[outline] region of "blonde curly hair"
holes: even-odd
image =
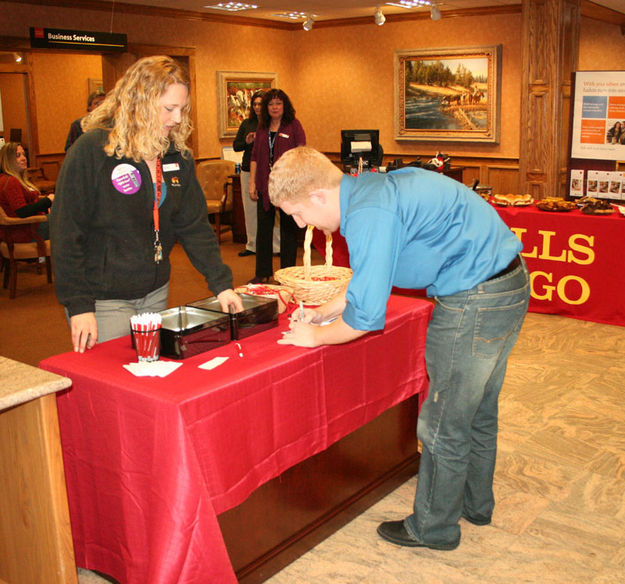
[[[188,155],[190,150],[186,143],[192,129],[189,100],[181,112],[181,122],[170,132],[169,137],[162,136],[159,99],[172,84],[182,84],[189,89],[190,83],[188,74],[173,58],[166,56],[153,56],[140,59],[131,66],[108,94],[102,104],[86,116],[81,124],[85,132],[94,129],[110,129],[109,138],[104,151],[110,156],[130,158],[136,162],[152,159],[168,151],[171,141],[183,155]]]

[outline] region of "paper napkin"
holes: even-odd
[[[182,363],[170,361],[162,361],[147,362],[136,362],[122,365],[123,367],[136,376],[152,376],[165,377],[182,365]]]

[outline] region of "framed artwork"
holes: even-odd
[[[217,71],[217,82],[219,125],[219,139],[234,137],[242,121],[247,117],[251,103],[251,96],[257,91],[277,87],[277,73],[242,72]]]
[[[103,83],[102,79],[88,78],[88,95],[90,95],[95,92],[98,91],[103,91]]]
[[[395,52],[395,140],[477,142],[495,143],[499,142],[501,57],[501,45],[471,48],[420,50],[400,50]]]

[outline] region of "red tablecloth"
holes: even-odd
[[[586,215],[576,209],[569,212],[543,212],[533,205],[528,207],[496,207],[501,217],[523,242],[523,254],[530,270],[532,287],[529,309],[534,312],[557,314],[590,321],[625,326],[625,269],[621,247],[625,242],[625,219],[618,212],[605,216]]]
[[[242,340],[243,359],[232,344],[183,361],[183,366],[165,378],[135,377],[121,366],[136,359],[128,337],[101,344],[84,354],[67,353],[44,360],[40,367],[72,378],[73,387],[57,397],[76,561],[79,566],[102,571],[127,584],[199,584],[236,582],[217,520],[218,514],[241,503],[253,490],[290,467],[324,449],[389,408],[428,387],[424,361],[425,336],[432,305],[426,301],[391,296],[384,333],[371,334],[348,345],[307,349],[275,344],[287,325],[282,319],[279,327]],[[224,365],[208,372],[197,367],[215,356],[230,356]]]

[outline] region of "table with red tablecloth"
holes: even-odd
[[[532,205],[527,207],[497,207],[500,216],[522,241],[524,256],[531,274],[531,296],[529,310],[535,312],[557,314],[589,321],[625,326],[625,265],[623,261],[621,247],[625,242],[625,218],[615,211],[612,215],[585,215],[578,209],[566,212],[547,212]]]
[[[425,338],[432,307],[429,301],[393,296],[389,300],[385,330],[344,345],[308,349],[276,344],[288,324],[282,316],[278,327],[241,340],[243,358],[233,343],[182,361],[182,366],[165,378],[136,377],[121,366],[136,359],[128,337],[105,342],[84,354],[66,353],[44,360],[40,367],[72,378],[73,387],[57,397],[75,554],[79,566],[104,572],[127,584],[195,584],[236,582],[216,516],[242,502],[258,487],[303,460],[315,455],[392,407],[427,388],[424,358]],[[219,355],[229,358],[224,364],[210,371],[197,366]]]

